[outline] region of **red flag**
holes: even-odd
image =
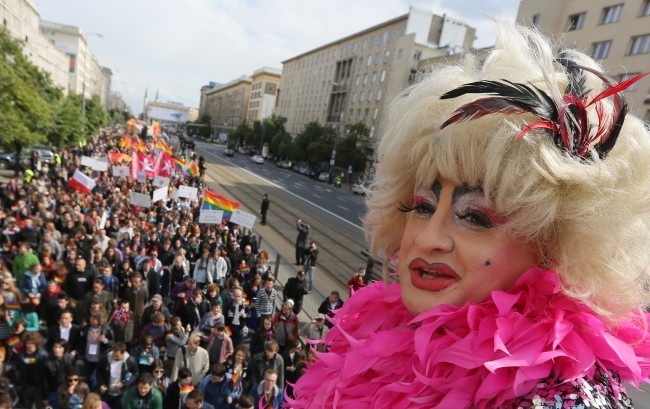
[[[171,156],[165,152],[161,152],[157,157],[154,167],[154,174],[161,177],[170,178],[174,169],[174,165],[173,160]]]
[[[140,171],[144,170],[147,178],[154,178],[156,174],[154,170],[154,161],[152,157],[141,152],[133,151],[132,154],[132,158],[131,177],[135,180],[137,180],[137,176]]]
[[[119,308],[116,308],[112,316],[112,318],[121,322],[125,323],[128,321],[129,317],[129,313],[118,307]]]

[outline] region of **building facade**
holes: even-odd
[[[281,78],[281,70],[269,67],[264,67],[255,71],[252,76],[250,101],[247,114],[247,122],[252,125],[254,122],[271,116],[274,112],[276,105],[278,89]]]
[[[248,117],[248,109],[250,101],[252,78],[248,76],[243,76],[237,79],[209,90],[205,94],[202,103],[204,108],[200,115],[206,114],[210,116],[211,120],[211,126],[213,134],[227,133],[233,130],[246,121]]]
[[[35,4],[33,0],[0,0],[0,22],[8,31],[10,35],[22,43],[24,53],[31,62],[43,71],[49,73],[53,83],[67,94],[68,90],[68,58],[65,53],[56,48],[46,37],[41,34],[39,27],[40,17]]]
[[[41,32],[53,45],[68,57],[68,91],[78,94],[83,94],[87,99],[95,95],[99,96],[103,107],[107,106],[112,73],[109,69],[105,70],[99,64],[89,49],[86,35],[80,28],[63,24],[41,20],[40,25]]]
[[[542,32],[556,38],[561,37],[564,44],[578,49],[598,60],[604,68],[615,80],[620,81],[650,69],[650,0],[548,0],[544,1],[530,0],[521,0],[516,21],[523,25],[534,25]],[[650,77],[646,77],[624,92],[632,113],[650,122]]]
[[[301,132],[308,123],[314,121],[324,124],[329,124],[341,130],[345,124],[363,122],[370,129],[371,137],[379,135],[386,104],[415,81],[418,61],[470,49],[475,38],[475,29],[463,23],[446,17],[411,8],[409,13],[338,40],[284,61],[276,114],[287,118],[286,130],[294,136]]]

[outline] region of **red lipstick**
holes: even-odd
[[[411,261],[408,266],[412,283],[416,288],[428,291],[440,291],[457,282],[461,279],[452,268],[446,264],[442,263],[428,263],[420,258],[418,258]]]

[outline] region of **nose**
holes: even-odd
[[[436,210],[426,222],[421,224],[420,230],[416,234],[415,243],[424,253],[448,253],[454,250],[454,239],[452,234],[453,224],[453,212],[450,204],[439,203]]]

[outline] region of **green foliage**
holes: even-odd
[[[228,136],[229,145],[240,146],[244,145],[247,141],[252,139],[253,135],[253,131],[249,125],[244,122],[238,126],[235,130],[229,133]]]
[[[211,126],[211,122],[212,120],[209,114],[204,113],[193,123],[197,125],[204,125],[202,126],[191,126],[189,127],[196,135],[202,139],[206,139],[210,136],[212,131]]]
[[[3,27],[0,31],[0,124],[0,143],[3,149],[20,151],[24,147],[32,146],[44,142],[47,133],[52,125],[53,111],[51,107],[61,96],[61,91],[54,87],[48,74],[42,72],[24,57],[21,45],[9,35]]]
[[[84,137],[90,135],[97,133],[100,129],[108,123],[108,117],[104,109],[98,96],[94,95],[91,99],[86,99],[85,104],[85,117],[86,131]]]
[[[298,161],[306,161],[312,166],[320,163],[329,161],[334,145],[336,130],[328,125],[323,126],[316,122],[311,122],[306,125],[304,130],[295,139],[291,151],[291,159]]]
[[[347,168],[351,164],[355,173],[364,173],[368,163],[372,158],[373,152],[372,143],[369,137],[370,132],[366,125],[361,122],[351,124],[345,126],[345,135],[337,144],[337,149],[336,165],[343,168]]]
[[[75,144],[84,139],[86,125],[83,117],[81,114],[81,108],[82,100],[81,95],[69,94],[58,103],[55,109],[55,114],[54,125],[48,136],[48,140],[55,146],[70,146]]]

